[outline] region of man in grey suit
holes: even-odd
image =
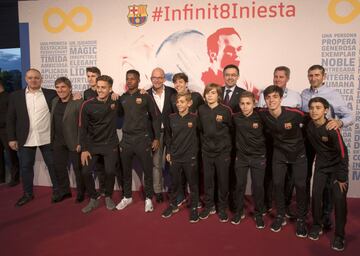
[[[65,77],[59,77],[55,82],[55,88],[57,93],[57,97],[53,99],[51,113],[51,141],[55,157],[54,160],[55,173],[59,187],[59,195],[54,202],[60,202],[67,198],[71,197],[70,185],[68,171],[68,163],[71,162],[75,173],[77,188],[77,196],[75,202],[79,203],[84,200],[85,187],[81,173],[80,148],[78,123],[79,117],[79,113],[83,100],[74,100],[71,93],[72,89],[71,81]]]

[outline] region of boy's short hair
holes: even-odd
[[[134,69],[131,69],[126,72],[126,77],[128,74],[132,74],[138,79],[140,79],[140,75],[139,71],[138,71]]]
[[[177,80],[183,79],[187,84],[189,80],[187,75],[184,73],[177,73],[173,76],[172,80],[174,84]]]
[[[95,67],[87,67],[86,69],[86,73],[89,72],[97,74],[99,76],[101,76],[101,72],[99,68]]]
[[[244,98],[251,98],[255,104],[255,96],[252,92],[248,91],[243,91],[240,95],[239,99],[239,103],[241,99]]]
[[[178,93],[176,96],[176,100],[177,100],[181,97],[185,97],[186,101],[190,102],[192,100],[191,97],[191,93],[187,92],[182,92],[184,93]]]
[[[102,76],[97,77],[96,81],[98,82],[99,81],[103,81],[107,82],[111,87],[113,84],[113,80],[110,76],[104,75],[100,75]]]
[[[322,104],[323,105],[325,109],[329,109],[330,108],[330,104],[329,103],[325,98],[319,97],[315,97],[311,99],[310,100],[308,104],[309,109],[312,103],[317,103],[317,102]]]
[[[72,88],[72,85],[70,80],[66,77],[60,77],[56,79],[54,83],[56,87],[57,84],[63,83],[69,87]]]
[[[215,89],[217,91],[218,95],[218,102],[222,101],[221,100],[221,97],[222,93],[221,86],[215,83],[209,83],[211,84],[207,84],[205,87],[203,95],[206,100],[205,95],[208,93],[212,90]]]
[[[276,85],[271,85],[267,87],[264,91],[264,98],[268,97],[266,96],[272,93],[278,93],[281,99],[283,96],[283,94],[284,92],[282,88]]]

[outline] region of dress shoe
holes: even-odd
[[[33,200],[34,196],[33,195],[25,194],[17,201],[18,202],[14,205],[17,207],[20,207],[26,204],[32,200]]]
[[[62,194],[63,195],[53,197],[52,200],[53,203],[57,203],[62,201],[68,198],[71,198],[72,196],[72,195],[69,191],[68,193]]]
[[[155,195],[156,199],[157,204],[158,203],[162,203],[164,200],[162,193],[156,193],[156,197]]]
[[[19,184],[20,182],[17,180],[11,180],[8,184],[9,187],[13,187]]]
[[[77,194],[77,196],[75,202],[75,203],[79,203],[83,202],[85,198],[84,195],[85,194]]]

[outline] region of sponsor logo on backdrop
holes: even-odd
[[[360,1],[356,0],[331,0],[328,6],[328,13],[330,17],[335,23],[342,24],[346,24],[351,22],[360,15]],[[344,15],[340,15],[338,10],[339,4],[343,4],[345,3],[351,6],[352,10]]]
[[[142,25],[146,23],[148,17],[147,10],[147,5],[130,5],[132,6],[128,6],[128,8],[129,12],[127,17],[130,24],[137,27]]]
[[[71,28],[75,32],[84,32],[88,30],[92,25],[93,17],[91,11],[87,8],[82,6],[78,6],[74,8],[68,13],[64,12],[61,8],[55,7],[50,8],[44,13],[43,18],[43,24],[46,30],[51,33],[58,33],[62,31],[67,27]],[[74,17],[81,15],[85,17],[85,21],[79,24],[78,22],[74,21]],[[55,18],[60,16],[61,22],[59,25],[51,25],[51,20]]]

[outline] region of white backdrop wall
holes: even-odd
[[[159,66],[166,70],[169,86],[172,74],[183,71],[189,75],[191,89],[201,92],[207,79],[217,79],[218,69],[228,62],[233,62],[239,65],[241,77],[238,85],[246,89],[258,92],[272,83],[272,73],[275,66],[286,65],[291,69],[291,77],[289,87],[300,92],[309,85],[307,79],[307,68],[314,64],[322,64],[327,70],[326,84],[339,90],[354,114],[355,124],[350,127],[343,129],[342,133],[349,150],[350,160],[349,180],[350,184],[349,197],[360,197],[360,99],[359,66],[360,2],[356,0],[274,0],[200,1],[150,0],[141,2],[122,0],[74,0],[72,1],[33,1],[19,2],[19,14],[23,63],[23,68],[36,67],[43,73],[45,87],[52,88],[54,80],[59,76],[65,75],[72,80],[75,90],[82,91],[87,88],[85,70],[86,66],[98,66],[104,74],[112,76],[115,82],[114,90],[119,93],[124,92],[125,72],[129,69],[135,68],[141,72],[141,87],[146,88],[150,87],[150,75],[153,68]],[[40,156],[36,163],[35,184],[48,185],[49,180]],[[224,49],[223,44],[217,45],[218,41],[227,42],[228,48]],[[138,189],[139,181],[136,176],[133,188]],[[215,36],[216,40],[210,40]]]

